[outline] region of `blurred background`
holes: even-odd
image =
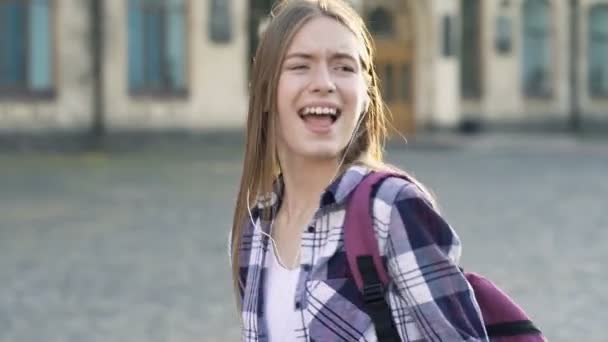
[[[270,0],[0,0],[0,319],[0,341],[238,341],[238,320],[234,309],[226,246],[240,173],[251,60],[273,4]],[[608,0],[351,0],[373,34],[376,46],[376,63],[393,128],[387,151],[389,161],[410,171],[435,191],[446,217],[460,235],[464,245],[463,267],[487,275],[522,305],[552,341],[603,341],[607,310],[608,256],[608,69]]]

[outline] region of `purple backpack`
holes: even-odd
[[[392,341],[399,342],[400,338],[392,321],[390,309],[384,295],[385,288],[389,281],[385,267],[379,253],[377,242],[373,228],[371,205],[371,198],[372,190],[384,180],[390,177],[396,177],[408,180],[406,176],[401,174],[380,172],[372,172],[357,186],[348,204],[345,220],[344,236],[346,253],[352,276],[363,296],[367,311],[374,325],[379,341],[384,342]],[[512,299],[489,280],[475,273],[465,272],[465,277],[471,285],[480,308],[488,335],[491,341],[498,342],[539,342],[546,341],[541,332],[532,322],[526,314]]]

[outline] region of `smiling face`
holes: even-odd
[[[367,103],[367,85],[360,61],[361,53],[363,46],[349,29],[334,19],[324,16],[320,16],[310,20],[297,32],[287,50],[280,72],[277,91],[278,118],[276,127],[279,156],[301,157],[307,159],[338,159],[341,153],[347,146]]]

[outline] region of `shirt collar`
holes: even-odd
[[[321,206],[324,206],[334,204],[340,205],[344,203],[349,196],[356,187],[371,170],[365,166],[357,165],[353,165],[348,168],[329,185],[321,198]]]
[[[338,205],[342,205],[356,187],[371,170],[367,167],[360,165],[352,165],[338,176],[332,182],[326,189],[322,195],[320,201],[320,206],[323,207],[334,204]],[[275,180],[273,187],[273,191],[264,195],[258,196],[256,203],[256,209],[272,208],[272,213],[277,211],[281,201],[284,185],[282,175]]]

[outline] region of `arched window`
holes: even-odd
[[[394,27],[393,18],[391,14],[385,9],[380,6],[372,11],[369,15],[368,20],[368,24],[370,28],[370,32],[375,36],[379,36],[390,37],[394,35],[395,31]]]
[[[523,43],[522,82],[525,94],[530,97],[545,97],[550,96],[552,91],[551,78],[551,11],[547,0],[525,0],[523,8]]]
[[[590,95],[594,97],[608,97],[608,5],[596,5],[591,8],[589,18],[589,44],[588,61],[589,67],[588,71],[589,75],[589,87]]]

